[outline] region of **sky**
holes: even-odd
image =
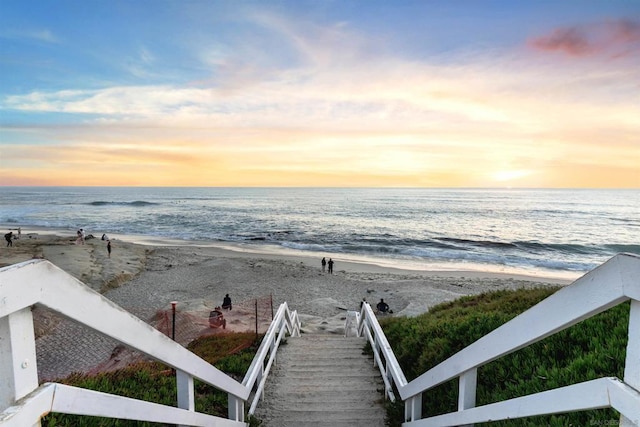
[[[640,0],[454,0],[392,1],[385,0],[177,1],[151,0],[69,1],[0,0],[0,186],[236,186],[640,188]]]

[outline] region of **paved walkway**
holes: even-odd
[[[262,427],[273,427],[303,426],[308,427],[344,427],[348,426],[385,427],[385,411],[383,407],[384,397],[384,387],[378,369],[373,367],[373,357],[362,352],[366,342],[361,338],[347,338],[339,335],[319,334],[302,334],[302,337],[288,337],[286,344],[280,347],[277,354],[277,364],[273,367],[266,384],[264,398],[258,406],[255,416],[263,421]]]

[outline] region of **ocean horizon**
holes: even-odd
[[[640,254],[640,190],[630,189],[397,188],[214,187],[0,187],[0,223],[6,229],[41,227],[73,232],[80,228],[100,239],[102,234],[146,244],[190,244],[228,246],[236,249],[334,258],[416,270],[454,270],[520,274],[567,279],[575,279],[618,253],[625,252]]]

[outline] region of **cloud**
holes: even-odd
[[[320,24],[302,19],[295,19],[263,11],[255,11],[248,16],[255,24],[263,28],[285,45],[279,45],[280,50],[284,48],[297,58],[297,64],[318,68],[339,67],[366,61],[374,51],[379,50],[375,47],[380,41],[371,36],[365,37],[356,31],[346,22],[340,22],[329,24]]]
[[[59,39],[53,32],[48,29],[16,30],[9,29],[0,33],[0,37],[12,39],[29,39],[38,41],[42,42],[55,44],[60,43]]]
[[[147,183],[153,167],[163,167],[163,173],[183,178],[179,183],[159,181],[153,184],[254,185],[280,185],[312,178],[328,186],[346,182],[367,185],[434,185],[453,178],[452,185],[488,185],[478,177],[512,178],[530,185],[545,163],[559,158],[576,159],[576,152],[587,152],[587,157],[612,164],[637,163],[638,108],[631,89],[636,87],[638,69],[619,62],[593,64],[574,60],[563,64],[536,61],[531,55],[483,54],[416,59],[394,54],[343,24],[316,25],[265,13],[246,16],[262,30],[236,39],[223,39],[197,45],[196,68],[212,70],[205,80],[167,84],[153,80],[147,85],[115,85],[96,89],[52,90],[0,97],[0,109],[10,110],[31,133],[35,127],[50,146],[34,147],[28,158],[37,159],[41,169],[57,167],[59,171],[86,169],[85,175],[93,177],[102,166],[117,171],[123,183],[135,176]],[[600,51],[627,52],[638,43],[638,24],[631,21],[612,21],[596,25],[565,28],[531,42],[534,48],[576,56],[595,55]],[[137,74],[159,68],[162,51],[153,52],[142,45],[130,59]],[[63,112],[65,124],[25,126],[32,116],[52,118]],[[16,129],[11,138],[18,148],[25,131]]]
[[[157,78],[158,74],[156,71],[153,71],[156,59],[155,55],[150,50],[141,45],[135,55],[125,59],[123,67],[126,71],[137,78],[146,79]]]
[[[540,51],[562,53],[574,57],[584,57],[602,55],[609,57],[623,57],[640,55],[640,22],[628,19],[622,19],[558,28],[549,34],[528,40],[528,46]]]
[[[268,81],[256,81],[231,91],[211,85],[207,87],[182,87],[177,85],[117,86],[100,89],[37,92],[0,98],[0,108],[25,112],[77,114],[79,123],[101,126],[148,126],[156,128],[243,129],[297,129],[353,132],[361,130],[405,132],[426,131],[437,135],[464,130],[477,136],[495,133],[534,132],[585,127],[584,117],[589,117],[588,130],[600,126],[637,130],[637,110],[627,88],[631,76],[621,66],[612,71],[595,68],[574,70],[567,74],[562,69],[533,67],[521,59],[492,58],[491,64],[479,61],[452,65],[417,63],[389,57],[382,57],[354,67],[288,70],[279,73]]]

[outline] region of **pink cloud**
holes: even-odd
[[[640,55],[640,21],[621,19],[554,29],[550,34],[530,39],[527,44],[536,50],[548,52],[556,52],[576,57],[603,55],[611,57],[622,57],[634,55]]]

